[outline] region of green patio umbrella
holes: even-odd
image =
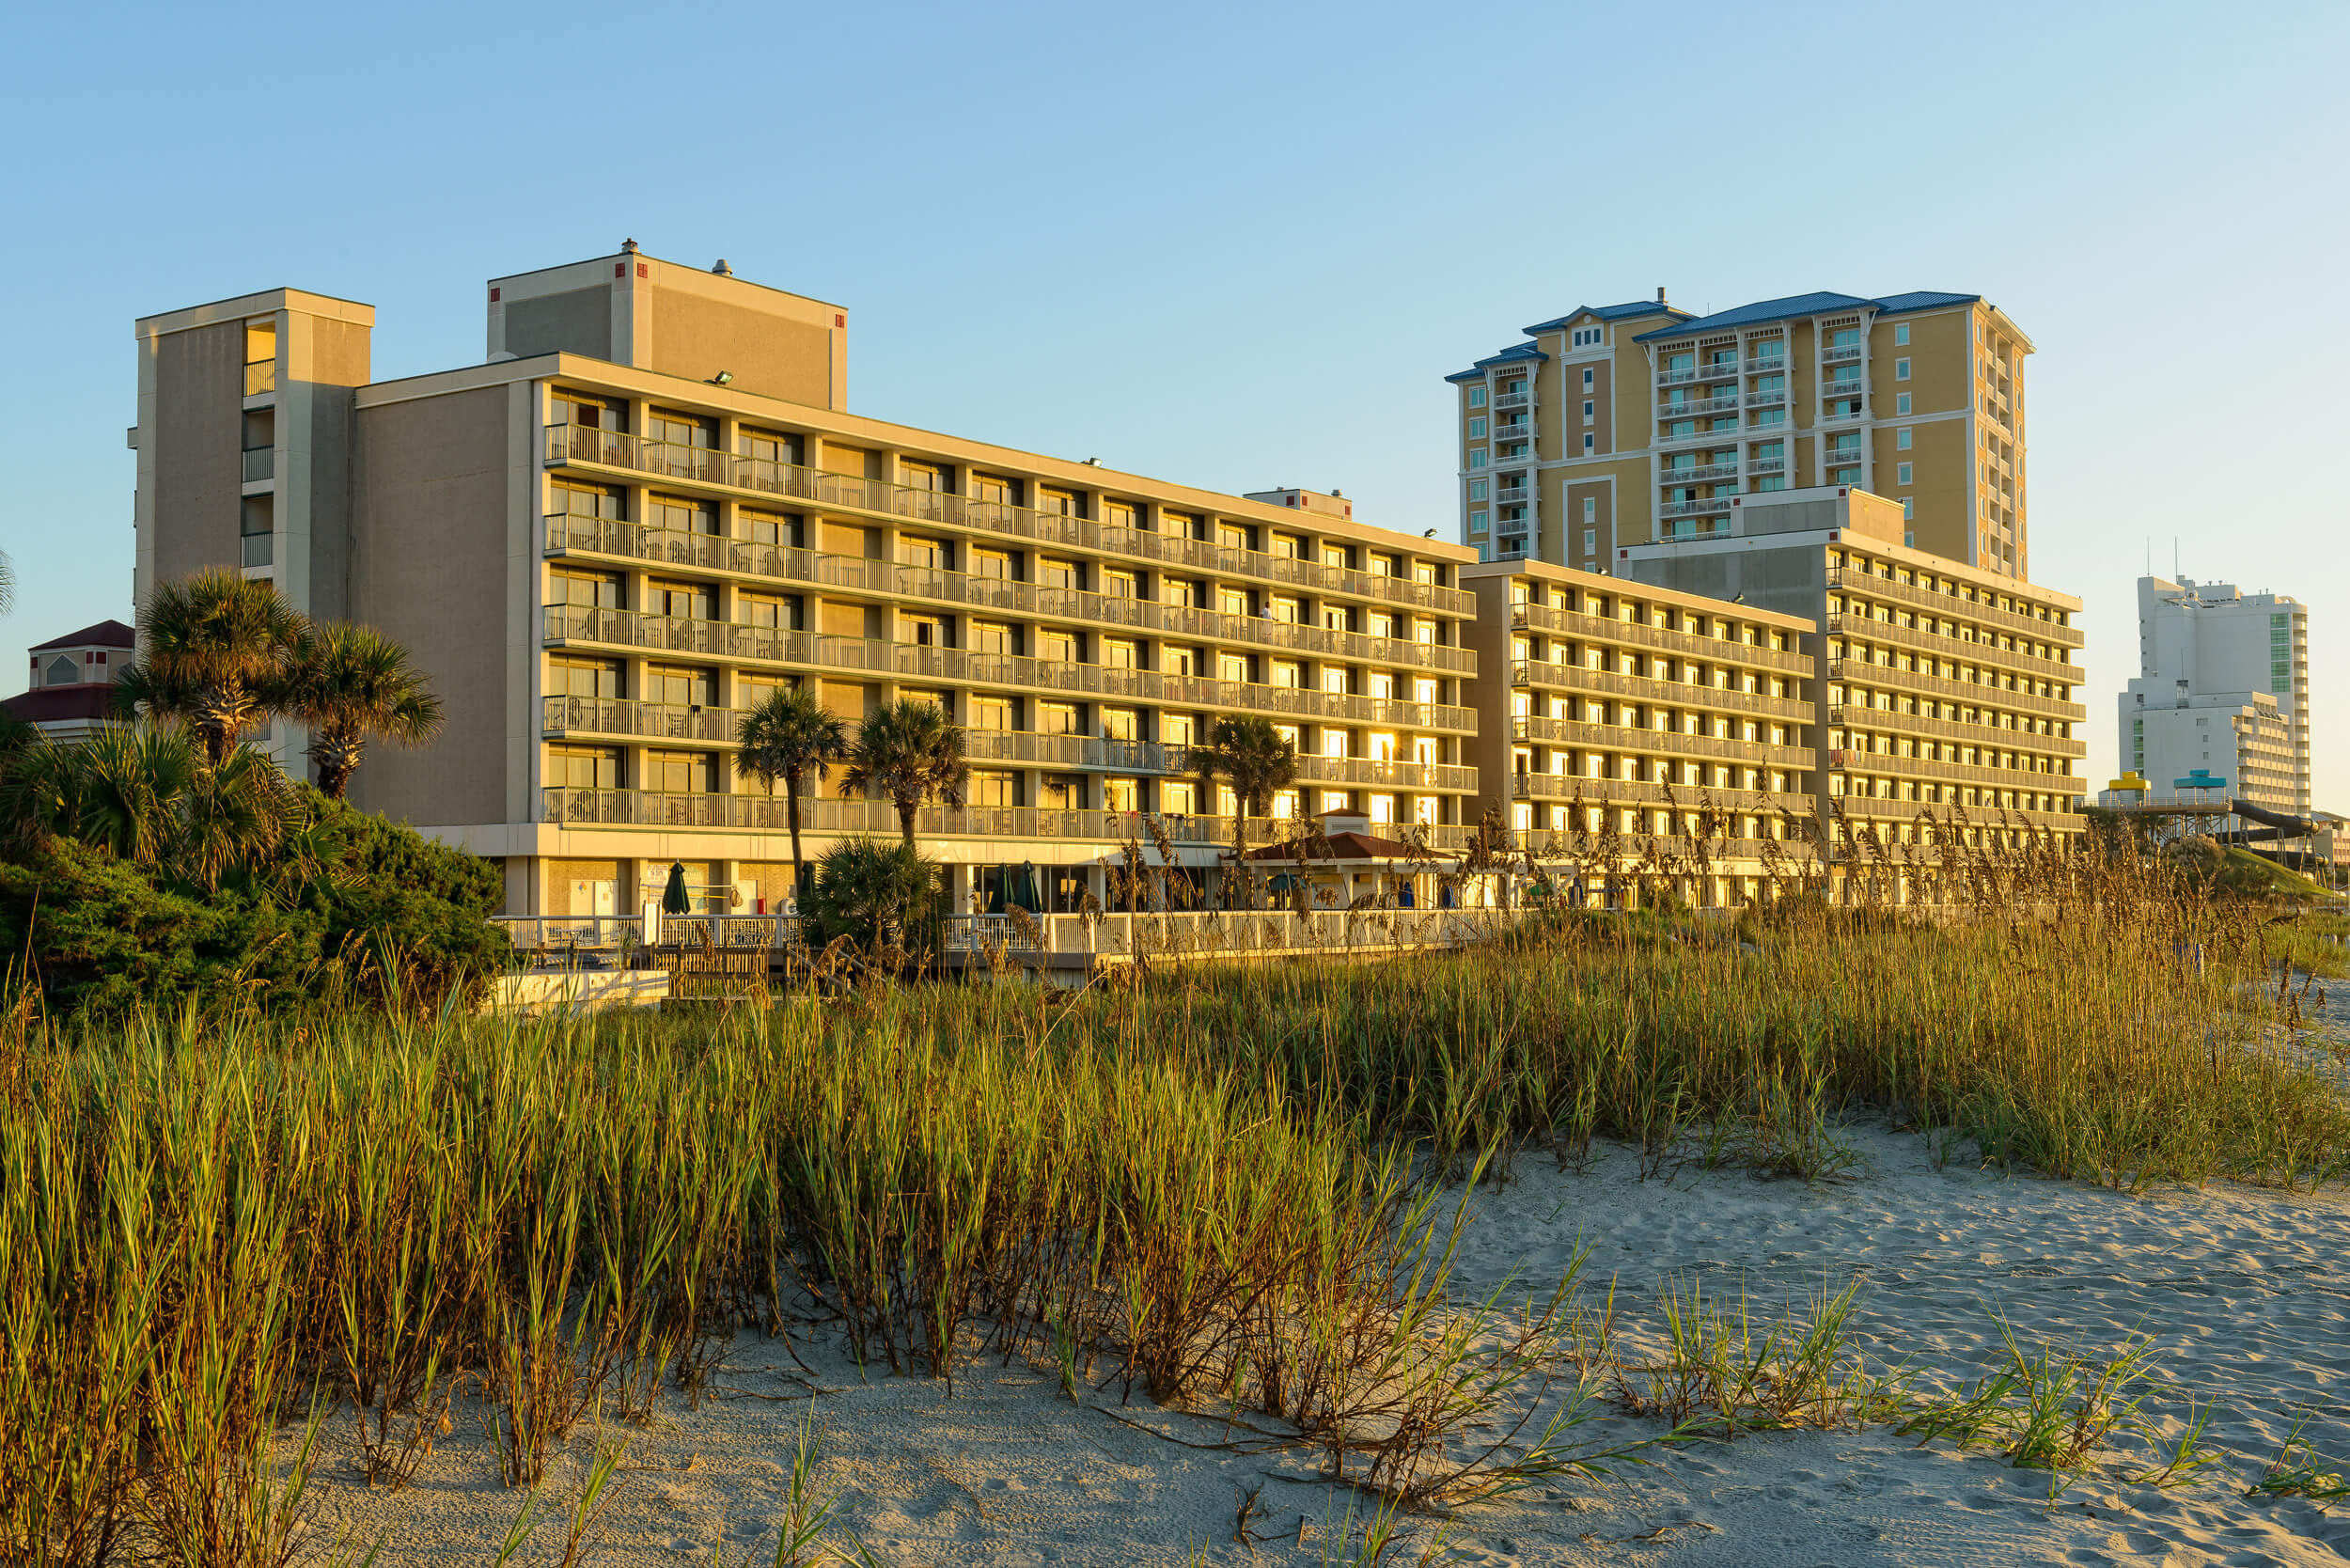
[[[686,887],[684,868],[678,862],[673,862],[668,873],[662,902],[664,914],[682,916],[689,912],[690,905]]]
[[[1042,901],[1039,893],[1033,862],[1024,860],[1013,879],[1010,892],[1006,902],[1033,914],[1040,910]]]

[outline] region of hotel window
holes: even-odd
[[[1043,488],[1040,493],[1037,510],[1049,515],[1073,516],[1080,515],[1077,496],[1073,493]]]
[[[715,793],[720,788],[719,758],[711,754],[683,752],[650,751],[645,754],[643,789],[660,792]]]
[[[1897,464],[1896,482],[1901,485],[1908,485],[1914,482],[1913,476],[1913,463],[1909,462],[1902,462]]]
[[[1582,385],[1585,390],[1591,390],[1594,386],[1594,370],[1590,368],[1585,368],[1582,372]]]
[[[1303,666],[1296,661],[1287,660],[1275,660],[1271,662],[1269,685],[1291,689],[1298,689],[1304,686]]]
[[[1468,388],[1468,406],[1472,408],[1483,408],[1486,404],[1486,387],[1480,385]]]
[[[656,411],[648,416],[646,436],[649,441],[675,447],[707,450],[714,447],[716,443],[716,420],[676,413]]]
[[[1073,664],[1080,661],[1079,637],[1073,632],[1053,629],[1040,629],[1037,635],[1037,659],[1046,662]]]
[[[901,641],[918,647],[938,647],[944,645],[944,628],[938,616],[901,612]]]
[[[1066,559],[1045,558],[1038,562],[1038,576],[1040,585],[1047,588],[1076,590],[1082,588],[1081,568],[1075,563]]]
[[[1480,447],[1471,450],[1468,455],[1467,466],[1472,470],[1484,469],[1488,463],[1488,453],[1484,448]]]
[[[1908,393],[1896,394],[1896,416],[1906,416],[1912,414],[1912,395]]]
[[[1595,439],[1593,434],[1586,432],[1582,438],[1582,449],[1585,454],[1591,454],[1595,448]]]
[[[1894,346],[1907,346],[1910,341],[1910,330],[1908,324],[1897,324],[1894,329]]]
[[[1588,557],[1595,554],[1597,546],[1597,530],[1593,527],[1586,527],[1583,531],[1583,554]]]
[[[615,699],[620,696],[621,666],[618,661],[560,658],[550,661],[547,695],[565,698]]]
[[[897,546],[898,561],[902,564],[932,570],[944,570],[947,565],[947,544],[942,541],[914,536],[901,536]]]
[[[785,548],[803,548],[805,537],[804,519],[798,514],[779,514],[763,512],[748,509],[739,509],[737,516],[739,536],[750,542]]]
[[[969,479],[971,498],[979,502],[1007,505],[1016,504],[1016,480],[975,474]]]
[[[1139,810],[1139,789],[1137,779],[1114,777],[1104,780],[1104,809],[1114,812],[1134,813]]]
[[[966,558],[971,576],[994,580],[1009,580],[1014,576],[1012,558],[1007,552],[976,548],[971,548]]]
[[[1139,522],[1137,509],[1131,503],[1108,499],[1103,503],[1103,521],[1106,526],[1132,528],[1137,527]]]
[[[571,789],[616,789],[621,786],[621,756],[617,748],[559,746],[549,748],[546,761],[547,782],[552,787]]]
[[[713,585],[654,580],[648,583],[646,610],[655,616],[708,620],[716,619],[716,589]]]
[[[1468,499],[1473,502],[1487,500],[1489,481],[1482,479],[1469,481]],[[1343,560],[1332,561],[1325,559],[1325,564],[1343,566]],[[1325,557],[1330,553],[1325,550]]]
[[[647,667],[643,699],[658,704],[679,707],[696,706],[707,708],[715,705],[716,675],[714,670],[705,667],[653,665]]]
[[[1584,400],[1582,406],[1582,416],[1584,423],[1589,424],[1595,422],[1595,400]]]
[[[1217,606],[1219,613],[1231,616],[1246,617],[1249,613],[1249,603],[1247,590],[1227,587],[1219,587],[1217,590]]]
[[[1905,497],[1902,500],[1904,521],[1914,521],[1914,498]]]
[[[1173,815],[1193,815],[1198,809],[1198,789],[1192,782],[1180,780],[1165,780],[1159,784],[1159,793],[1162,811]]]
[[[1323,671],[1323,688],[1327,694],[1345,695],[1349,689],[1348,673],[1343,667],[1325,666]]]
[[[1908,426],[1897,429],[1896,437],[1897,449],[1905,451],[1913,448],[1913,429]]]
[[[1010,773],[983,770],[972,770],[966,789],[968,801],[975,807],[995,808],[1010,808],[1016,804],[1016,776]]]
[[[1196,608],[1202,604],[1204,597],[1203,586],[1194,580],[1162,575],[1160,582],[1160,597],[1162,602],[1171,606]]]
[[[1160,532],[1174,537],[1203,541],[1207,536],[1202,519],[1195,515],[1170,511],[1161,512]]]
[[[986,654],[1009,655],[1015,651],[1016,646],[1013,631],[1010,625],[993,621],[974,620],[968,623],[971,651]]]
[[[933,465],[906,462],[900,462],[900,482],[906,488],[927,493],[939,493],[946,489],[943,472]]]
[[[1268,552],[1273,557],[1282,559],[1297,559],[1308,558],[1308,553],[1304,540],[1296,536],[1277,533],[1272,535],[1268,542]]]
[[[610,431],[623,431],[626,424],[624,406],[583,394],[558,389],[552,393],[552,418],[555,423]]]
[[[1227,682],[1246,683],[1249,681],[1249,661],[1246,655],[1225,653],[1219,655],[1217,663],[1218,678]]]
[[[1204,666],[1204,658],[1199,650],[1186,647],[1170,647],[1162,649],[1160,668],[1170,676],[1190,677],[1198,675]]]
[[[1132,669],[1139,667],[1137,645],[1132,640],[1117,638],[1103,638],[1101,651],[1101,663],[1107,667]]]
[[[273,565],[274,498],[270,494],[243,497],[241,508],[241,564],[246,568]]]
[[[781,630],[801,630],[805,624],[803,600],[796,596],[777,596],[743,591],[738,593],[736,620],[742,624]]]
[[[1219,523],[1216,531],[1216,542],[1221,548],[1239,551],[1248,551],[1253,549],[1253,538],[1247,526],[1227,523]]]
[[[1895,359],[1895,380],[1905,381],[1910,379],[1911,361],[1906,356]]]
[[[568,515],[619,520],[625,518],[625,492],[614,488],[595,487],[558,482],[554,486],[553,511]]]
[[[682,533],[708,536],[718,534],[717,510],[713,503],[658,494],[648,497],[647,521],[655,528]]]
[[[1135,572],[1105,568],[1102,572],[1101,592],[1106,597],[1131,600],[1139,597],[1138,577]]]
[[[760,465],[774,467],[805,465],[805,441],[798,435],[744,428],[738,431],[738,453]]]
[[[550,583],[550,604],[616,609],[620,604],[620,580],[618,574],[586,572],[573,570],[557,569],[552,575]]]
[[[1050,735],[1073,735],[1083,733],[1077,707],[1073,704],[1046,701],[1036,704],[1036,720],[1039,732]]]
[[[1482,416],[1471,418],[1468,422],[1468,439],[1473,440],[1481,440],[1487,437],[1487,421]]]
[[[1297,624],[1303,618],[1303,602],[1295,597],[1276,595],[1268,598],[1269,618],[1275,621],[1289,624]]]
[[[970,698],[969,727],[974,729],[1000,732],[1011,730],[1014,727],[1011,699],[1002,697],[975,694]]]
[[[1468,531],[1472,533],[1484,533],[1487,528],[1488,514],[1485,510],[1480,510],[1471,511],[1468,516]]]

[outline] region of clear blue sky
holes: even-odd
[[[0,651],[131,608],[134,317],[283,283],[373,303],[380,378],[473,363],[482,354],[482,278],[641,244],[852,306],[850,406],[870,415],[1227,490],[1340,486],[1371,523],[1455,532],[1448,373],[1573,305],[1653,293],[1699,309],[1813,290],[1981,291],[2030,332],[2031,576],[2088,600],[2092,782],[2113,769],[2113,697],[2134,667],[2133,583],[2148,555],[2196,575],[2294,592],[2311,604],[2320,803],[2350,808],[2350,564],[2342,546],[2350,353],[2348,8],[2339,5],[1684,8],[1363,7],[462,7],[33,8],[12,13],[0,119],[11,155],[0,183],[16,258],[0,285],[0,416],[18,432],[0,524],[20,584]],[[0,692],[26,679],[10,652]]]

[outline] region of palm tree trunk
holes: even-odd
[[[1253,904],[1252,890],[1247,874],[1247,814],[1245,800],[1240,799],[1236,792],[1234,831],[1235,855],[1234,874],[1241,902],[1235,907],[1249,907]]]
[[[910,853],[916,849],[915,818],[919,803],[918,798],[899,797],[893,802],[900,817],[903,845]]]
[[[800,900],[803,859],[797,777],[787,775],[784,781],[787,806],[787,820],[791,846],[791,885],[795,903]]]

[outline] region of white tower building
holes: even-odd
[[[2305,815],[2311,808],[2306,606],[2287,595],[2244,593],[2234,586],[2147,576],[2138,580],[2140,670],[2118,700],[2122,763],[2160,790],[2200,768],[2225,779],[2233,797]]]

